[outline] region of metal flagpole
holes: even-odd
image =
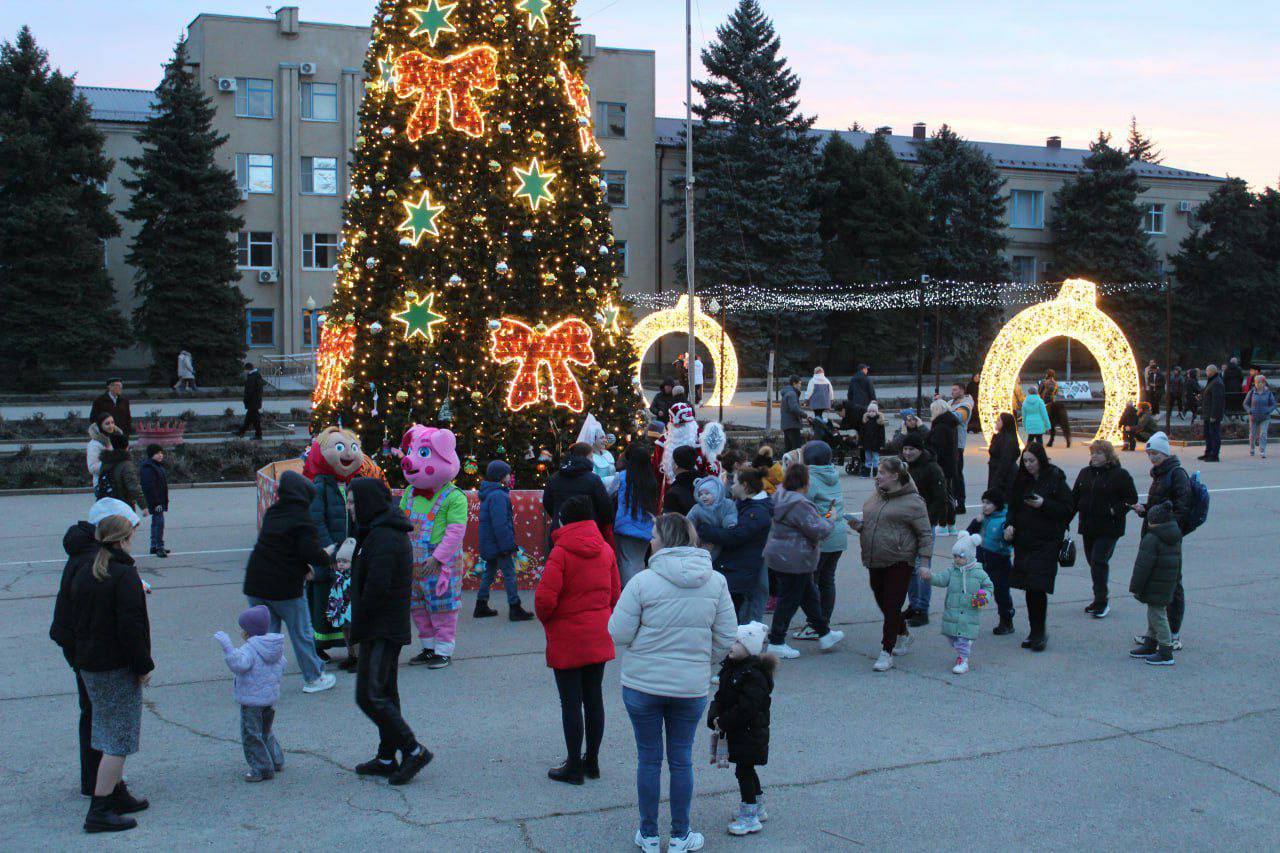
[[[686,0],[686,140],[685,163],[686,263],[686,270],[688,305],[688,324],[686,364],[690,386],[692,383],[694,366],[696,361],[695,304],[695,271],[694,198],[692,100],[692,17],[691,12],[692,0]],[[689,402],[696,407],[696,397],[691,386],[687,389]]]

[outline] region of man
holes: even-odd
[[[944,516],[949,497],[944,472],[936,462],[932,453],[924,449],[925,443],[919,434],[908,434],[904,437],[901,449],[901,457],[907,464],[909,473],[921,497],[925,502],[931,528],[937,528]],[[932,584],[913,574],[908,591],[908,608],[904,614],[909,626],[916,627],[927,625],[929,621],[928,613],[931,601]]]
[[[687,353],[683,353],[674,360],[673,367],[675,371],[677,384],[688,386],[689,377],[688,358]]]
[[[859,365],[852,378],[848,389],[846,405],[845,422],[856,425],[861,424],[863,417],[870,402],[876,399],[876,392],[873,384],[869,378],[869,366],[865,363]]]
[[[265,381],[262,377],[259,370],[249,361],[243,365],[246,372],[243,400],[246,412],[242,425],[235,434],[242,438],[252,424],[254,431],[254,440],[262,440],[262,428],[260,412],[263,404],[263,395],[265,387]]]
[[[780,425],[785,437],[786,452],[802,447],[802,442],[801,430],[805,417],[799,401],[800,385],[799,376],[791,375],[781,395],[781,408]]]
[[[591,457],[594,452],[592,445],[580,442],[571,446],[567,457],[560,468],[549,480],[543,492],[543,507],[551,521],[551,530],[558,529],[561,525],[559,510],[569,498],[575,495],[584,495],[591,500],[594,518],[605,540],[612,545],[612,525],[614,517],[613,505],[602,480],[594,471]]]
[[[1156,432],[1146,444],[1145,452],[1152,465],[1151,474],[1152,479],[1145,502],[1133,505],[1133,511],[1143,519],[1142,536],[1148,531],[1147,509],[1165,502],[1172,504],[1174,517],[1184,536],[1191,532],[1191,514],[1193,506],[1193,496],[1190,476],[1177,458],[1172,454],[1168,438],[1164,432]],[[1185,612],[1185,596],[1181,578],[1175,589],[1167,611],[1174,651],[1181,651],[1182,645],[1179,636]],[[1144,634],[1133,639],[1140,645],[1148,645],[1148,638]]]
[[[1226,411],[1227,389],[1216,365],[1210,365],[1205,369],[1208,380],[1202,395],[1202,414],[1204,421],[1205,453],[1198,458],[1202,461],[1213,462],[1220,462],[1221,427]]]
[[[958,432],[955,486],[954,498],[956,505],[956,515],[966,514],[966,492],[963,472],[965,452],[970,421],[974,416],[975,402],[961,383],[957,382],[951,386],[949,406],[961,423]]]
[[[659,392],[654,397],[649,410],[653,418],[651,425],[660,431],[664,429],[669,420],[669,411],[675,400],[674,393],[675,381],[668,378],[662,381]]]
[[[664,513],[674,512],[686,516],[695,504],[694,483],[697,478],[696,470],[698,453],[694,447],[682,446],[675,449],[672,455],[675,479],[665,490],[662,507]]]
[[[1160,402],[1163,391],[1163,376],[1156,360],[1152,359],[1144,372],[1144,379],[1145,397],[1152,405],[1153,414],[1158,415]]]
[[[133,435],[130,400],[122,395],[123,385],[121,378],[112,378],[108,380],[105,393],[94,400],[90,413],[89,419],[91,423],[99,423],[99,417],[104,414],[110,414],[113,418],[116,426],[127,435]]]
[[[1244,374],[1237,357],[1231,357],[1224,371],[1223,379],[1226,396],[1226,411],[1234,415],[1243,415],[1244,379]]]
[[[692,378],[695,395],[695,405],[700,405],[704,395],[704,387],[705,377],[704,366],[700,356],[696,356],[694,361]]]
[[[900,415],[902,424],[882,451],[884,456],[900,455],[907,435],[917,435],[920,439],[922,448],[927,443],[930,432],[929,427],[924,424],[912,408],[902,409]]]

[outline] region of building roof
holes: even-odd
[[[1090,153],[1087,149],[1062,148],[994,142],[970,141],[992,159],[997,167],[1002,169],[1072,173],[1081,171],[1083,158]],[[1224,181],[1221,177],[1159,164],[1139,162],[1130,166],[1142,177],[1204,181]],[[657,145],[661,147],[683,147],[684,119],[658,118],[654,120]],[[895,155],[904,162],[913,163],[917,161],[917,147],[922,141],[911,136],[888,134],[886,138]],[[833,133],[838,133],[853,146],[861,148],[873,134],[868,132],[822,130],[814,128],[810,134],[824,138]]]
[[[155,92],[151,90],[144,90],[86,86],[77,86],[75,90],[89,101],[91,107],[93,120],[119,122],[144,123],[154,114],[153,103],[155,99]]]

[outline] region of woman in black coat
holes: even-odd
[[[1096,440],[1090,444],[1090,464],[1079,473],[1072,492],[1072,509],[1079,517],[1078,529],[1083,538],[1084,554],[1091,570],[1094,600],[1085,610],[1096,618],[1103,618],[1109,614],[1109,562],[1118,540],[1124,536],[1127,512],[1139,500],[1133,478],[1122,466],[1113,445],[1104,440]]]
[[[933,417],[928,438],[926,440],[926,447],[933,452],[936,462],[943,472],[949,496],[944,516],[939,523],[947,527],[949,532],[953,532],[957,508],[953,499],[959,492],[957,481],[959,477],[959,434],[962,427],[958,417],[943,404],[939,407],[936,400],[932,410],[938,412]]]
[[[1030,627],[1029,635],[1022,647],[1042,652],[1047,644],[1046,626],[1048,595],[1053,594],[1058,566],[1058,558],[1066,530],[1072,516],[1072,497],[1063,471],[1049,462],[1043,446],[1030,443],[1023,452],[1009,502],[1008,521],[1004,537],[1014,545],[1014,558],[1010,581],[1011,586],[1025,591]]]
[[[997,491],[1007,500],[1011,494],[1019,466],[1020,448],[1016,421],[1010,412],[1002,412],[999,417],[997,431],[993,437],[989,449],[988,476],[987,490]]]

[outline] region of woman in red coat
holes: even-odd
[[[535,596],[536,613],[545,628],[547,665],[553,669],[560,698],[567,755],[565,763],[548,771],[549,779],[577,785],[583,784],[584,777],[599,778],[599,751],[604,729],[602,682],[605,663],[616,656],[607,625],[621,590],[614,552],[600,535],[589,497],[573,496],[559,509],[562,526],[552,532],[553,545]],[[584,710],[586,751],[582,751],[584,736]]]

